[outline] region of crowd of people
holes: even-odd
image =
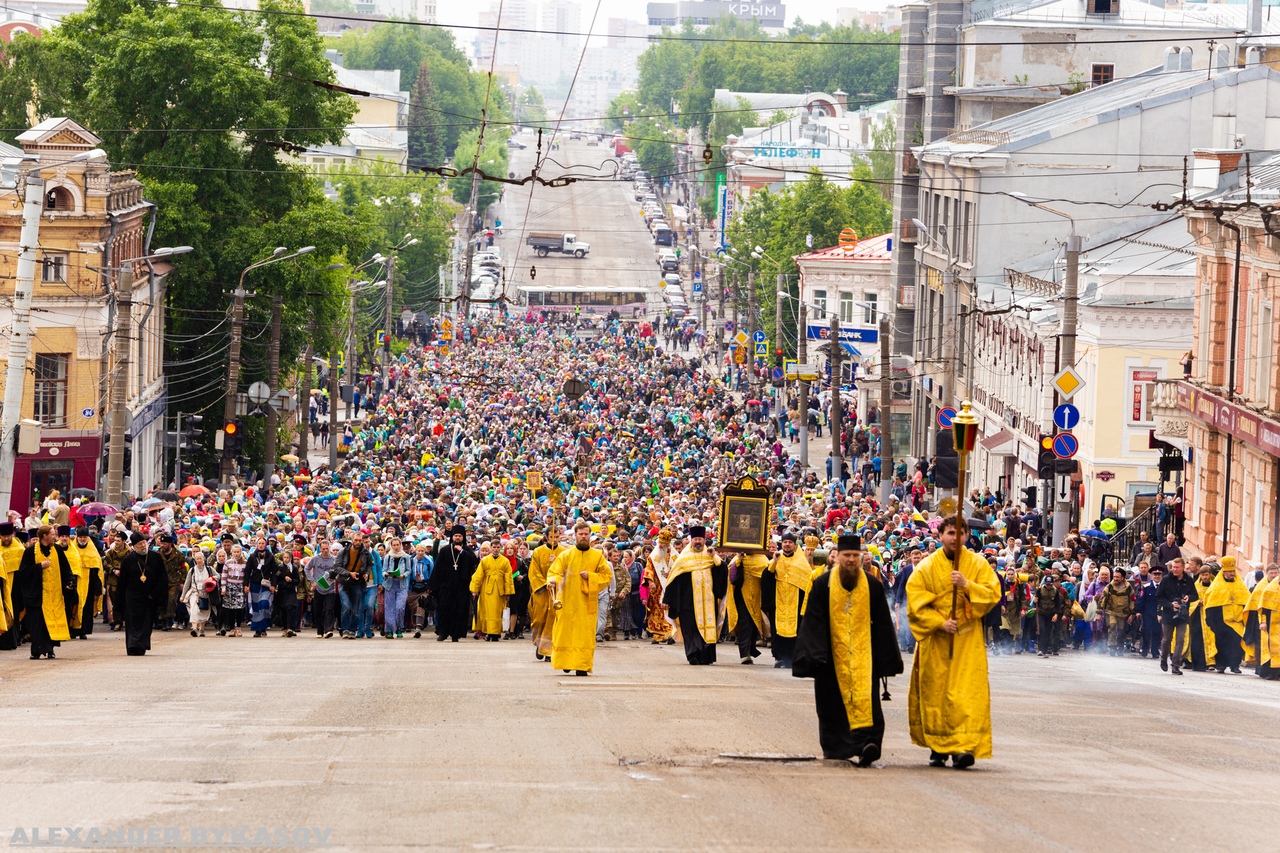
[[[129,655],[146,654],[154,631],[187,631],[194,637],[433,638],[439,642],[524,640],[557,671],[591,674],[597,642],[682,643],[689,664],[713,664],[719,643],[734,642],[739,663],[752,665],[767,648],[775,665],[815,679],[825,752],[867,760],[883,726],[877,699],[842,706],[846,724],[867,734],[850,742],[821,710],[849,698],[845,667],[864,681],[901,672],[900,648],[944,673],[955,653],[981,657],[982,686],[972,701],[983,705],[987,654],[1059,655],[1065,649],[1159,658],[1163,668],[1241,672],[1245,664],[1272,679],[1271,650],[1280,648],[1280,571],[1240,572],[1230,556],[1207,561],[1185,558],[1170,541],[1120,556],[1106,550],[1107,538],[1073,534],[1061,550],[1042,545],[1038,516],[984,491],[972,494],[973,528],[958,529],[931,512],[924,467],[896,470],[888,503],[878,502],[878,430],[851,422],[839,424],[854,469],[825,483],[791,454],[795,429],[814,429],[809,404],[792,401],[768,411],[718,382],[680,325],[656,329],[614,318],[590,336],[574,335],[577,318],[542,315],[467,322],[467,343],[445,354],[431,334],[421,335],[366,392],[363,416],[346,423],[338,471],[300,461],[270,487],[206,488],[194,483],[107,516],[86,516],[57,495],[48,514],[0,523],[0,648],[27,646],[32,658],[54,658],[58,645],[100,629],[122,632]],[[721,491],[744,477],[752,477],[772,499],[771,544],[746,554],[716,547]],[[990,728],[963,743],[933,731],[913,712],[913,738],[958,767],[989,755]],[[818,641],[858,624],[815,613],[821,599],[870,619],[874,659]],[[946,694],[939,674],[913,675],[912,695]]]

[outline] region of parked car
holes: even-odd
[[[514,149],[525,149],[529,146],[513,137],[507,140],[507,147]]]

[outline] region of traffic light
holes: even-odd
[[[934,483],[937,488],[948,489],[958,488],[959,483],[958,470],[958,464],[959,460],[955,450],[951,429],[942,429],[936,435],[936,451],[934,475]]]
[[[201,430],[201,425],[204,419],[202,415],[186,415],[181,418],[182,430],[178,437],[177,446],[179,450],[188,450],[196,447]]]
[[[1023,500],[1024,505],[1033,508],[1038,506],[1037,500],[1038,496],[1038,491],[1035,485],[1022,488]]]
[[[131,448],[133,437],[126,432],[125,439],[125,444],[123,454],[123,472],[124,476],[131,476],[132,458],[132,452]]]
[[[1049,480],[1054,478],[1056,457],[1052,449],[1053,439],[1052,435],[1041,435],[1039,441],[1040,450],[1039,450],[1037,467],[1038,475],[1041,480]]]
[[[784,366],[784,351],[781,347],[777,347],[775,350],[774,366],[780,368]]]
[[[224,435],[223,454],[224,458],[234,458],[241,455],[243,446],[243,427],[239,420],[226,422],[223,428]]]

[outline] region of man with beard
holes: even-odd
[[[471,622],[471,603],[470,582],[479,562],[475,553],[466,546],[466,528],[459,523],[451,529],[449,539],[438,551],[435,558],[435,566],[427,588],[435,595],[437,607],[436,640],[442,643],[446,638],[456,643],[467,633]]]
[[[18,648],[21,631],[18,617],[21,611],[20,602],[16,601],[13,594],[13,582],[25,551],[21,544],[15,540],[15,525],[11,522],[2,522],[0,526],[0,649],[11,650]]]
[[[119,592],[122,603],[126,651],[129,656],[143,656],[151,647],[151,635],[157,615],[163,612],[168,596],[168,579],[164,562],[159,554],[149,549],[147,539],[138,532],[130,536],[130,553],[125,556],[118,571]]]
[[[78,639],[86,639],[93,629],[93,619],[97,612],[97,605],[103,591],[102,559],[97,548],[89,538],[89,528],[82,525],[75,530],[76,536],[67,548],[68,561],[77,577],[77,589],[80,601],[78,621],[72,620],[72,636]]]
[[[929,765],[942,768],[950,757],[955,769],[969,769],[977,758],[992,757],[990,700],[986,650],[982,634],[983,616],[1001,601],[1001,583],[987,562],[963,546],[964,530],[955,517],[946,517],[938,527],[942,547],[918,565],[907,585],[908,617],[917,643],[912,670],[908,712],[911,741],[930,750]]]
[[[813,567],[809,557],[798,549],[796,533],[788,532],[782,535],[780,552],[774,556],[768,570],[776,577],[775,600],[775,617],[771,649],[775,658],[775,668],[790,668],[799,625],[805,610],[805,599],[811,586]]]
[[[25,632],[30,636],[30,658],[34,660],[44,656],[51,660],[55,658],[54,648],[70,638],[66,615],[66,596],[73,596],[76,582],[65,554],[56,544],[54,528],[49,525],[41,525],[24,553],[14,580],[14,607],[24,611]]]
[[[718,602],[727,594],[728,580],[727,569],[718,555],[706,546],[706,527],[694,526],[689,529],[689,543],[674,562],[664,595],[664,602],[680,629],[688,662],[692,665],[708,665],[715,663],[718,629]]]
[[[838,538],[835,570],[824,573],[812,582],[808,609],[797,639],[792,674],[796,677],[815,679],[815,700],[819,722],[819,737],[825,759],[857,759],[858,766],[867,767],[880,758],[885,723],[880,704],[878,680],[902,673],[903,664],[889,607],[882,583],[861,567],[861,539],[855,535],[843,535]]]
[[[1204,601],[1206,625],[1213,631],[1216,648],[1215,665],[1220,674],[1229,670],[1235,674],[1241,674],[1240,666],[1244,658],[1242,639],[1245,632],[1245,610],[1249,597],[1249,592],[1236,570],[1236,557],[1224,556],[1220,562],[1221,570],[1208,589]]]
[[[613,578],[612,568],[602,551],[590,547],[591,530],[588,522],[580,520],[574,526],[575,546],[558,555],[548,571],[547,581],[557,613],[552,634],[551,664],[553,668],[585,677],[593,670],[599,592],[608,588]]]
[[[559,528],[554,520],[548,525],[545,540],[531,555],[529,570],[530,599],[528,609],[532,639],[535,649],[535,658],[540,661],[550,660],[553,630],[556,616],[547,582],[548,570],[557,557],[567,549],[559,543]]]

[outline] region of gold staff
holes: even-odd
[[[964,516],[964,509],[966,486],[967,463],[968,455],[975,449],[979,420],[971,413],[971,405],[969,401],[963,401],[961,411],[952,419],[952,430],[953,446],[958,456],[957,499],[955,513],[956,530],[959,540],[955,562],[957,571],[961,563],[961,554],[964,548],[963,534],[967,529],[967,522]],[[953,584],[950,619],[955,620],[958,603],[958,589]],[[949,658],[953,658],[955,634],[949,634]]]

